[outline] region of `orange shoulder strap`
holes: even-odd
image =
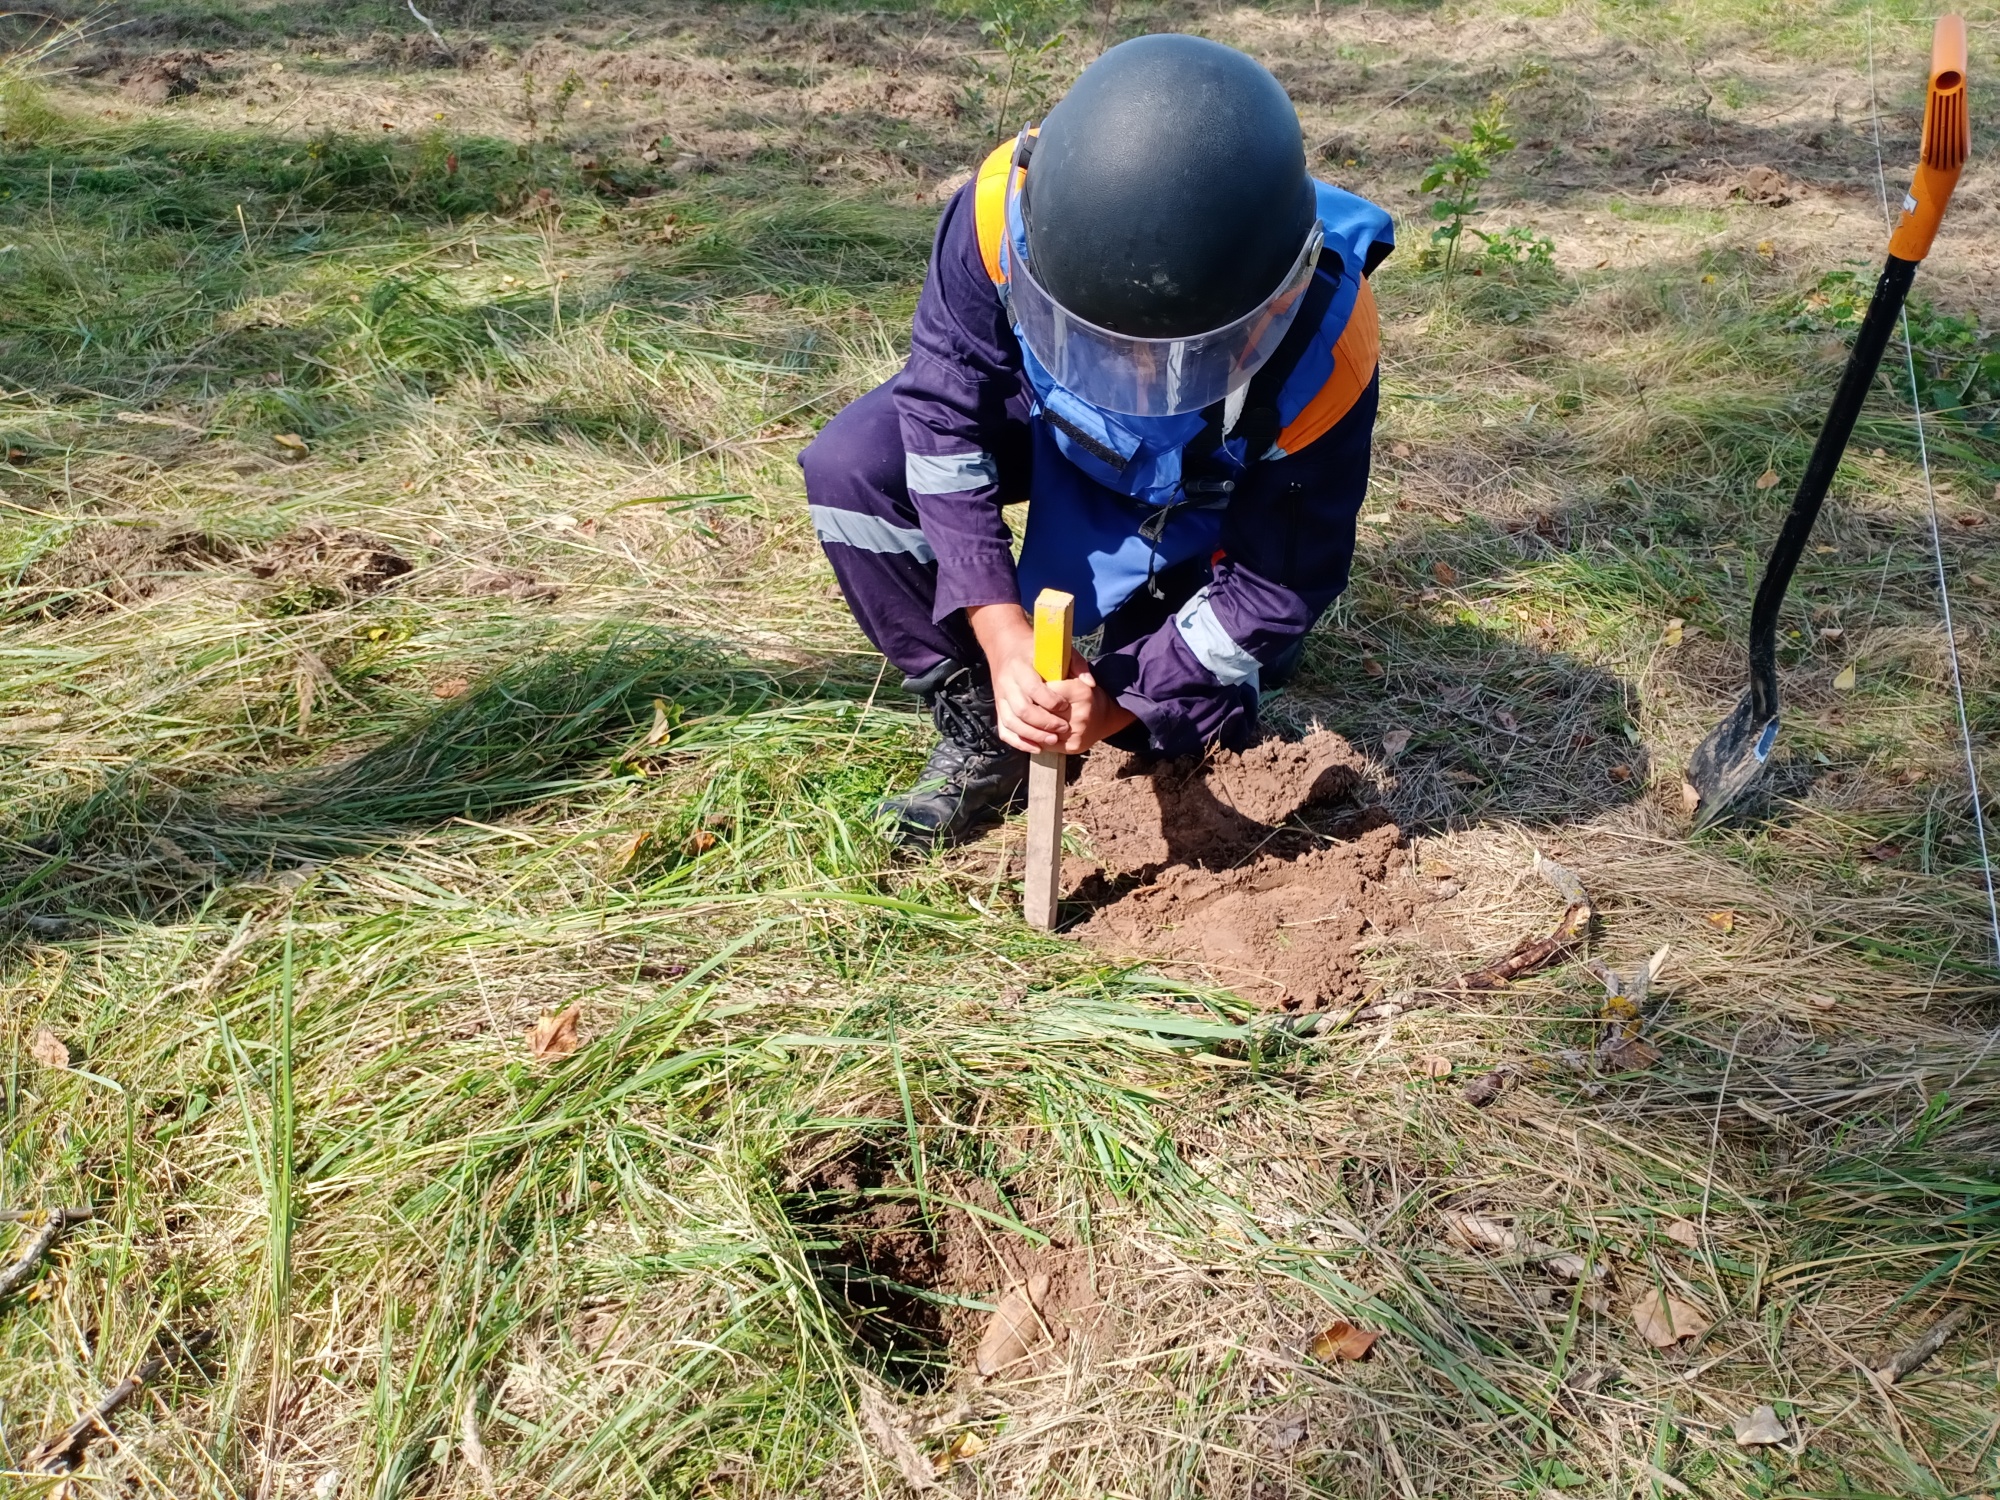
[[[1295,454],[1331,429],[1353,408],[1374,375],[1380,356],[1380,337],[1377,307],[1369,281],[1364,275],[1352,312],[1333,349],[1333,373],[1296,418],[1280,432],[1276,445],[1284,454]]]
[[[998,286],[1003,280],[1000,256],[1004,236],[1007,175],[1016,144],[1012,138],[993,150],[980,166],[975,179],[975,223],[981,257],[990,279]]]

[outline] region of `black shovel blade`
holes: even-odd
[[[1730,715],[1716,727],[1691,756],[1685,775],[1698,797],[1693,815],[1697,828],[1713,820],[1737,802],[1759,782],[1776,742],[1780,722],[1777,713],[1760,720],[1754,710],[1752,693],[1746,691]]]

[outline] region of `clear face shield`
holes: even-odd
[[[1030,350],[1060,385],[1106,410],[1141,416],[1172,416],[1202,410],[1245,383],[1275,352],[1303,303],[1323,242],[1323,229],[1316,220],[1286,276],[1263,303],[1222,328],[1183,338],[1147,338],[1121,334],[1092,324],[1065,310],[1036,280],[1032,267],[1016,252],[1023,239],[1011,234],[1020,217],[1010,181],[1008,294],[1012,313]]]

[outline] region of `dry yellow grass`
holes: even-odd
[[[670,4],[585,14],[436,14],[464,66],[444,68],[405,16],[145,7],[138,25],[9,66],[0,162],[0,550],[11,582],[1,677],[5,1206],[98,1203],[0,1312],[0,1439],[14,1467],[156,1349],[208,1335],[92,1446],[77,1491],[196,1496],[879,1495],[957,1454],[939,1487],[972,1495],[1960,1496],[1994,1488],[1994,984],[1907,409],[1872,406],[1786,615],[1787,753],[1769,818],[1687,838],[1677,766],[1735,694],[1750,578],[1807,445],[1841,354],[1841,282],[1880,247],[1864,12],[1834,5],[1503,5],[1434,9],[755,10]],[[1394,207],[1406,246],[1383,270],[1385,416],[1355,578],[1272,720],[1337,728],[1375,758],[1372,786],[1458,892],[1370,964],[1390,1017],[1294,1041],[1215,986],[1113,964],[1022,929],[995,842],[927,865],[897,864],[866,824],[867,802],[915,765],[924,737],[847,620],[805,524],[793,454],[821,419],[895,368],[939,189],[1111,39],[1173,23],[1264,56],[1298,96],[1319,169]],[[1603,984],[1578,963],[1476,998],[1445,981],[1556,919],[1533,850],[1575,868],[1601,908],[1589,955],[1624,973],[1664,946],[1644,1072],[1598,1076]],[[1455,278],[1419,269],[1422,165],[1498,89],[1523,145],[1499,167],[1480,223],[1548,236],[1554,270]],[[1990,404],[1933,422],[1974,726],[1992,727],[1996,443]],[[1983,127],[1916,326],[1941,390],[1994,271],[1992,140]],[[986,1308],[1037,1264],[1066,1288],[1066,1342],[994,1382],[966,1374]],[[1925,26],[1899,12],[1872,16],[1892,191],[1911,144]],[[1889,1388],[1865,1374],[1953,1306],[1973,1313],[1924,1370]],[[1713,1326],[1664,1351],[1642,1338],[1632,1309],[1665,1292]],[[1481,1216],[1591,1269],[1454,1239],[1449,1214]],[[1315,1358],[1314,1335],[1340,1319],[1383,1332],[1365,1363]],[[533,1062],[523,1034],[580,1001],[580,1050]],[[1792,1446],[1742,1448],[1734,1421],[1772,1403]],[[1502,1066],[1512,1084],[1480,1110],[1461,1087]],[[160,103],[161,53],[196,90]]]

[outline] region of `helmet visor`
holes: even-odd
[[[1219,329],[1183,338],[1148,338],[1122,334],[1094,325],[1067,311],[1037,280],[1025,257],[1009,256],[1008,300],[1020,333],[1028,347],[1058,384],[1105,410],[1140,416],[1171,416],[1202,410],[1245,383],[1275,352],[1301,307],[1323,242],[1323,228],[1315,221],[1290,270],[1269,297],[1249,312]]]

